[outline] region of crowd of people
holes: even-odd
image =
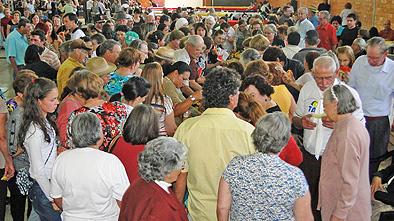
[[[323,3],[316,9],[287,5],[273,9],[267,0],[256,4],[251,11],[230,21],[230,15],[218,17],[214,10],[182,9],[159,11],[140,7],[138,2],[90,0],[81,3],[72,0],[48,2],[46,7],[41,1],[30,0],[19,5],[0,4],[2,44],[14,78],[12,86],[16,96],[9,98],[0,98],[0,212],[0,220],[4,219],[7,189],[10,193],[9,203],[12,217],[14,221],[103,220],[300,220],[304,221],[371,220],[371,201],[376,197],[386,203],[393,202],[394,194],[393,186],[394,166],[378,172],[380,163],[387,152],[391,127],[389,119],[394,91],[394,62],[388,57],[389,49],[388,41],[394,40],[394,33],[389,20],[385,21],[383,30],[365,29],[349,2],[339,15],[331,15],[329,5]],[[386,192],[381,183],[390,183]]]

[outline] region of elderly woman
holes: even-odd
[[[275,25],[273,24],[268,24],[264,26],[263,31],[264,36],[270,41],[270,45],[272,46],[285,47],[285,44],[283,40],[278,37],[278,31]]]
[[[327,89],[323,94],[324,98],[323,102],[325,111],[329,119],[335,123],[334,129],[323,154],[321,166],[321,173],[319,185],[319,203],[323,221],[346,220],[354,220],[363,221],[370,220],[371,214],[371,197],[369,183],[369,135],[364,125],[351,114],[358,108],[356,101],[351,92],[345,85],[335,85]]]
[[[165,137],[159,137],[147,143],[143,152],[139,155],[138,162],[139,173],[142,179],[140,179],[131,186],[126,192],[123,198],[119,221],[140,220],[187,221],[187,216],[186,211],[182,204],[177,199],[171,188],[172,183],[176,181],[184,165],[186,158],[186,150],[185,146],[173,138]]]
[[[95,114],[87,112],[77,115],[72,123],[71,128],[72,139],[75,149],[64,152],[57,159],[52,170],[51,189],[50,194],[57,206],[63,210],[62,216],[63,220],[96,220],[117,221],[118,219],[122,197],[129,185],[125,169],[119,159],[114,155],[98,150],[103,140],[103,136],[100,121]]]
[[[279,112],[265,115],[257,124],[252,136],[253,142],[257,151],[255,154],[244,156],[238,156],[233,159],[226,168],[220,181],[218,194],[217,209],[218,221],[234,220],[302,220],[304,221],[313,220],[310,205],[310,196],[307,182],[301,170],[286,163],[279,158],[278,154],[287,143],[290,137],[290,123],[287,117]]]

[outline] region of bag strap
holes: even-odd
[[[110,143],[108,147],[108,153],[112,153],[115,148],[117,142],[121,136],[121,133],[119,133]]]

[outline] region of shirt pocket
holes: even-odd
[[[379,82],[378,81],[374,82],[377,87],[375,89],[372,93],[373,93],[373,97],[377,100],[382,101],[386,99],[391,93],[389,86],[383,82]]]

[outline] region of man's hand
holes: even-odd
[[[202,91],[201,90],[200,91],[196,91],[191,95],[198,101],[202,100]]]
[[[377,190],[383,190],[382,181],[381,177],[375,176],[374,176],[371,183],[371,189],[372,199],[374,199],[374,195]]]
[[[309,114],[304,116],[303,116],[301,120],[302,121],[302,125],[303,129],[307,129],[311,130],[315,129],[316,125],[317,127],[316,123],[314,123],[311,119],[311,114]]]

